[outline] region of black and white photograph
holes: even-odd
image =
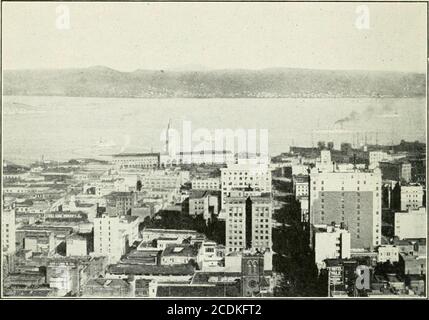
[[[258,300],[293,299],[325,300],[344,299],[426,299],[427,239],[426,178],[427,96],[427,3],[419,2],[66,2],[2,1],[1,14],[2,61],[1,298],[5,300],[102,300],[106,299],[149,300],[175,299],[179,302],[196,299],[221,300],[248,299],[250,304],[214,305],[217,314],[259,314]],[[208,310],[171,304],[164,314],[200,317]]]

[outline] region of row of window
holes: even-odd
[[[255,230],[255,233],[264,233],[264,230]],[[269,230],[265,230],[265,233],[268,234],[269,232]]]
[[[232,171],[227,172],[223,171],[225,172],[222,172],[225,176],[226,174],[231,175],[248,175],[248,172],[244,171],[240,171],[230,172]],[[254,174],[252,175],[254,175],[258,176],[260,172],[256,171],[252,173]],[[266,173],[262,172],[261,175],[266,175],[269,173]]]
[[[262,239],[260,240],[264,239],[268,240],[269,238],[269,236],[256,236],[253,238],[258,239]]]
[[[255,219],[256,224],[257,223],[260,223],[267,222],[268,224],[269,220],[270,219]]]

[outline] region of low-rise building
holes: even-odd
[[[426,273],[426,256],[418,255],[414,255],[407,253],[400,253],[399,256],[399,263],[402,273],[406,275],[425,275]]]
[[[34,253],[41,253],[45,255],[50,256],[54,254],[56,249],[56,243],[54,233],[49,231],[30,231],[25,233],[24,240],[24,249],[32,251]]]
[[[197,258],[198,250],[197,248],[191,245],[185,244],[178,245],[174,244],[172,245],[168,245],[163,251],[161,255],[161,265],[166,265],[187,264],[192,260],[195,264],[197,262]]]
[[[411,255],[426,255],[426,238],[417,238],[413,239],[395,239],[393,240],[393,244],[397,246],[400,253],[407,253]]]
[[[11,273],[6,276],[3,281],[4,281],[3,284],[4,288],[15,288],[36,287],[44,284],[45,282],[45,276],[42,274],[38,272],[27,272],[23,273]]]
[[[195,267],[190,264],[162,265],[154,265],[130,264],[121,263],[110,265],[107,269],[106,277],[118,279],[127,279],[130,275],[134,276],[136,280],[139,279],[156,280],[162,282],[182,282],[190,282],[195,271]]]
[[[378,255],[377,258],[377,262],[382,263],[389,261],[392,263],[394,262],[398,262],[399,260],[399,248],[395,245],[388,244],[386,245],[382,245],[377,248]]]
[[[186,230],[166,229],[162,229],[144,228],[141,233],[143,242],[150,242],[156,239],[161,238],[178,238],[180,242],[180,243],[184,240],[189,238],[193,239],[199,237],[200,235],[197,231],[193,230]]]
[[[197,262],[201,271],[219,271],[224,269],[225,265],[225,246],[219,245],[213,241],[204,241],[201,245],[198,251]]]
[[[51,288],[55,288],[58,296],[70,295],[79,296],[81,295],[85,284],[91,279],[98,278],[104,275],[108,260],[103,257],[81,256],[83,257],[64,257],[51,259],[47,264],[46,273],[46,281]]]
[[[134,286],[131,281],[120,279],[99,278],[89,280],[84,286],[82,296],[85,297],[105,297],[103,298],[112,297],[130,297],[134,296]]]
[[[350,246],[351,246],[350,233],[345,227],[344,225],[337,225],[317,225],[313,226],[314,230],[314,250],[315,262],[317,265],[319,270],[325,268],[326,266],[324,261],[327,259],[333,259],[337,258],[344,259],[350,258],[351,251]]]

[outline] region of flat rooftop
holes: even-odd
[[[144,228],[142,232],[163,233],[168,233],[183,234],[187,234],[191,233],[194,234],[198,234],[198,232],[194,230],[188,230],[182,229],[184,230],[178,229],[162,229],[148,228]]]
[[[160,153],[122,153],[118,154],[113,154],[112,157],[116,158],[133,157],[159,157],[160,155]]]
[[[155,265],[139,265],[119,264],[115,264],[108,267],[108,272],[111,274],[141,275],[154,275],[152,276],[161,275],[178,275],[176,276],[185,275],[192,275],[195,271],[194,267],[188,264],[182,264],[161,266]]]

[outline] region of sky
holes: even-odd
[[[2,27],[3,69],[34,69],[77,68],[101,65],[123,71],[132,71],[138,69],[227,69],[232,68],[257,69],[281,67],[323,69],[374,70],[425,72],[427,62],[426,3],[365,3],[369,10],[369,29],[356,28],[356,21],[364,14],[359,3],[138,3],[45,3],[2,2]],[[58,21],[64,21],[64,5],[69,12],[69,28],[58,28]]]

